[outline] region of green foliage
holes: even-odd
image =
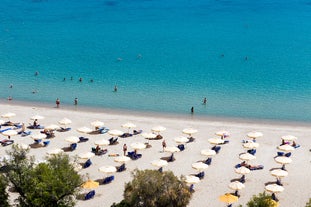
[[[276,206],[276,202],[272,200],[270,195],[265,194],[265,192],[263,193],[259,193],[259,195],[254,195],[251,200],[247,203],[247,207],[274,207]]]
[[[1,174],[0,175],[0,206],[3,207],[8,207],[10,206],[8,200],[8,194],[6,190],[7,186],[7,181],[5,177]]]
[[[191,197],[191,193],[188,187],[185,182],[178,178],[171,172],[164,172],[162,173],[156,170],[146,170],[142,171],[138,170],[133,171],[133,180],[125,185],[124,199],[120,204],[113,204],[118,207],[125,207],[129,206],[134,207],[146,206],[151,207],[185,207],[189,202]]]
[[[67,207],[74,206],[74,197],[77,192],[78,187],[82,184],[82,179],[79,174],[75,171],[73,166],[70,164],[68,155],[62,154],[53,156],[47,159],[47,163],[41,163],[37,165],[34,164],[34,159],[27,156],[27,151],[19,149],[15,146],[13,146],[12,150],[7,153],[14,158],[6,163],[9,170],[3,174],[12,183],[15,189],[19,194],[18,202],[21,207],[40,207],[49,206]]]
[[[311,197],[306,205],[306,207],[311,207]]]

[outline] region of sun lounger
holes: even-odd
[[[103,180],[103,184],[107,184],[112,182],[114,180],[114,176],[113,175],[108,177],[107,177]]]
[[[89,192],[85,195],[85,200],[87,200],[92,199],[95,195],[95,190],[93,190]]]
[[[132,159],[132,160],[136,160],[142,157],[142,154],[137,154],[133,151],[134,152],[128,152],[128,155],[126,155]]]
[[[277,152],[277,156],[284,156],[285,153],[283,152]]]
[[[90,159],[89,159],[84,163],[83,168],[87,168],[92,165],[92,163]]]
[[[242,175],[242,176],[239,181],[242,183],[245,183],[245,175]]]
[[[199,172],[198,174],[194,175],[200,179],[203,179],[205,175],[204,171],[201,171],[203,172]]]
[[[61,132],[66,132],[71,130],[71,128],[69,127],[66,128],[60,127],[61,128],[56,131]]]
[[[176,147],[178,147],[180,151],[183,151],[185,148],[184,144],[180,144]]]
[[[117,168],[117,172],[121,172],[126,170],[125,164],[120,165],[122,166],[116,167]]]
[[[189,188],[189,190],[192,194],[194,191],[194,184],[191,184]]]
[[[211,165],[212,159],[210,156],[209,158],[207,158],[204,162],[205,164],[210,165]]]
[[[12,130],[12,128],[5,128],[7,129],[0,130],[0,133],[2,133],[9,130]]]
[[[5,140],[1,140],[0,142],[2,146],[6,146],[10,145],[14,143],[14,140],[3,139]]]
[[[127,138],[132,136],[134,135],[129,133],[125,133],[119,136],[119,137],[123,138]]]
[[[86,142],[90,139],[89,138],[81,137],[79,137],[79,141],[80,139],[79,143],[82,142]]]
[[[256,149],[251,149],[246,151],[249,152],[247,153],[254,155],[256,154]]]
[[[211,148],[213,150],[218,154],[221,148],[220,146],[215,145],[215,146]]]
[[[173,162],[175,160],[174,155],[175,154],[172,154],[167,161],[168,162]]]
[[[253,171],[254,170],[260,170],[264,168],[264,166],[262,165],[258,165],[256,166],[248,166],[249,169]]]
[[[70,146],[71,151],[74,151],[77,147],[77,143],[72,143]]]
[[[48,146],[50,143],[50,141],[48,140],[43,142],[44,147]]]
[[[137,135],[142,133],[144,131],[142,130],[133,130],[133,135]]]
[[[194,142],[195,138],[193,137],[191,137],[189,138],[187,143]]]
[[[290,157],[292,153],[291,152],[287,152],[289,153],[284,154],[284,156],[289,157]]]
[[[117,144],[118,138],[119,137],[113,138],[113,137],[109,139],[109,143],[110,141],[109,145],[112,145]]]
[[[33,129],[44,129],[44,126],[39,125],[35,126],[33,125],[31,125],[26,128]]]

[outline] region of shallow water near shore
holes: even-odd
[[[311,122],[311,83],[310,57],[311,7],[307,1],[281,0],[250,2],[245,0],[231,1],[188,1],[184,0],[164,1],[129,1],[67,0],[42,1],[20,0],[14,1],[4,0],[0,6],[0,86],[1,99],[12,95],[14,100],[32,102],[55,103],[56,98],[60,98],[62,104],[72,105],[76,96],[80,106],[178,114],[187,115],[193,105],[196,116],[205,116]],[[208,98],[207,105],[201,105],[204,97]],[[112,92],[116,84],[119,91]],[[35,70],[40,73],[35,77]]]

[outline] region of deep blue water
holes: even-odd
[[[311,0],[263,0],[259,1],[239,0],[169,0],[13,0],[2,0],[0,6],[0,96],[3,100],[11,95],[15,100],[54,103],[56,98],[60,98],[62,103],[71,104],[76,96],[80,105],[109,108],[159,112],[188,113],[193,105],[196,114],[231,117],[258,118],[296,121],[311,121]],[[204,97],[208,99],[207,107],[201,104]],[[113,89],[117,83],[118,92],[114,94]],[[38,90],[37,94],[32,94],[32,90]],[[39,72],[39,76],[34,76],[35,71]],[[81,77],[83,82],[77,81]],[[8,87],[13,83],[13,88]]]

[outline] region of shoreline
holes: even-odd
[[[179,120],[180,119],[190,121],[205,121],[217,123],[218,122],[224,122],[230,124],[238,123],[242,123],[254,125],[261,125],[290,126],[311,127],[311,122],[305,121],[280,120],[274,119],[262,119],[234,117],[216,116],[193,114],[189,113],[188,115],[184,114],[171,113],[163,112],[143,111],[122,109],[109,108],[78,105],[78,106],[67,104],[61,104],[59,110],[74,111],[81,112],[102,113],[110,115],[118,115],[123,114],[126,116],[149,117],[159,118],[163,118]],[[4,102],[0,102],[0,107],[1,105],[12,106],[25,106],[35,108],[53,109],[57,109],[54,103],[50,104],[45,102],[38,102],[24,101],[14,100],[10,101],[6,100]]]

